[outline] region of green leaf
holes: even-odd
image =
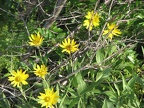
[[[104,59],[104,53],[102,49],[99,49],[96,53],[96,59],[97,63],[99,63],[103,61]]]
[[[76,76],[78,85],[77,90],[79,94],[87,87],[86,84],[83,79],[81,73],[78,73]]]
[[[115,88],[117,91],[118,96],[120,96],[120,89],[119,91],[118,85],[117,85],[114,83]]]
[[[80,95],[84,95],[85,93],[89,92],[94,88],[96,87],[106,79],[99,79],[98,81],[94,82],[93,82],[87,86],[87,88],[82,91]]]
[[[64,31],[60,28],[57,28],[56,26],[52,28],[53,31],[59,33],[57,32],[61,32]]]
[[[106,91],[104,92],[109,98],[109,100],[115,103],[117,102],[117,95],[115,91],[114,92],[110,91]]]
[[[53,35],[51,31],[48,32],[48,37],[50,38],[54,38],[54,33]]]
[[[57,37],[61,37],[65,36],[66,33],[58,33]]]
[[[133,72],[133,70],[132,66],[128,65],[130,66],[126,66],[125,69],[131,73]]]
[[[132,63],[135,63],[134,56],[135,55],[129,55],[128,58]]]
[[[123,75],[122,76],[123,88],[124,90],[127,89],[127,84],[125,79]]]
[[[106,99],[105,98],[104,103],[102,107],[103,108],[115,108],[113,104],[109,101]]]
[[[137,79],[137,75],[135,75],[129,80],[128,85],[128,86],[132,88],[133,86],[134,88],[134,85]]]
[[[100,80],[99,79],[108,77],[110,74],[111,70],[112,69],[108,68],[106,69],[102,72],[99,72],[96,77],[96,81]]]
[[[141,45],[143,56],[144,58],[144,47],[142,46]]]
[[[68,92],[72,93],[73,95],[72,91],[73,93],[73,89],[69,88],[71,87],[67,87],[66,86],[65,91],[63,95],[62,97],[61,95],[61,100],[59,106],[61,108],[62,108],[63,105],[67,103],[70,104],[70,100],[69,102],[68,98],[66,98]]]
[[[71,103],[70,103],[68,108],[73,108],[75,104],[77,104],[79,100],[79,97],[72,99]]]
[[[115,46],[111,46],[108,48],[109,49],[105,51],[109,54],[107,55],[110,56],[115,52],[117,51],[117,47]]]

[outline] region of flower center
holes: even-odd
[[[38,38],[37,40],[36,38],[34,41],[35,44],[38,44],[39,42]]]
[[[43,70],[39,70],[38,72],[40,75],[44,75],[44,71]]]
[[[21,82],[21,79],[18,75],[15,79],[16,82]]]
[[[45,102],[49,102],[50,100],[50,96],[49,98],[48,96],[44,98]]]
[[[71,51],[72,47],[71,45],[67,45],[66,48],[68,51]]]

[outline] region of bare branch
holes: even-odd
[[[45,22],[44,27],[45,28],[49,28],[56,20],[64,6],[67,0],[58,0],[56,4],[56,6],[53,12],[53,16],[51,17]]]

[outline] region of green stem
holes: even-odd
[[[22,88],[22,86],[20,86],[19,89],[22,95],[25,99],[26,100],[27,100],[26,95]]]
[[[72,55],[70,53],[70,61],[72,72],[73,74],[73,64]]]
[[[43,83],[45,87],[43,88],[49,88],[49,85],[46,79],[44,77],[43,82]]]

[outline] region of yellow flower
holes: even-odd
[[[26,74],[25,75],[26,71],[22,72],[22,69],[18,70],[17,69],[17,73],[16,71],[12,71],[11,74],[13,76],[8,77],[8,80],[12,82],[11,83],[15,88],[15,86],[20,87],[22,83],[24,85],[28,84],[26,81],[29,76],[30,75]]]
[[[30,42],[28,42],[30,46],[32,46],[39,47],[42,43],[44,39],[40,34],[39,32],[36,34],[31,34],[31,36],[29,36]]]
[[[34,73],[35,75],[43,78],[44,79],[46,74],[49,73],[46,71],[48,71],[46,66],[44,65],[40,65],[42,66],[37,65],[34,69]]]
[[[77,45],[73,38],[72,42],[69,37],[66,41],[66,39],[61,43],[63,44],[58,45],[63,48],[62,52],[67,52],[69,54],[74,52],[78,50],[78,43]]]
[[[112,23],[113,24],[109,24],[108,22],[107,27],[109,29],[105,30],[104,29],[103,35],[104,35],[108,34],[108,38],[112,39],[114,35],[117,36],[121,34],[121,32],[118,28],[117,30],[118,26]]]
[[[89,11],[85,17],[86,17],[86,20],[84,20],[83,26],[86,26],[86,29],[89,29],[91,31],[94,25],[95,27],[98,26],[99,26],[99,21],[100,23],[99,19],[100,17],[96,12],[95,14],[92,10],[90,13]]]
[[[54,92],[52,88],[52,90],[50,89],[45,89],[45,93],[40,93],[40,96],[38,96],[39,100],[38,103],[42,104],[42,107],[46,106],[44,107],[49,108],[47,107],[51,108],[54,108],[54,106],[57,102],[59,97],[58,94],[58,92]]]

